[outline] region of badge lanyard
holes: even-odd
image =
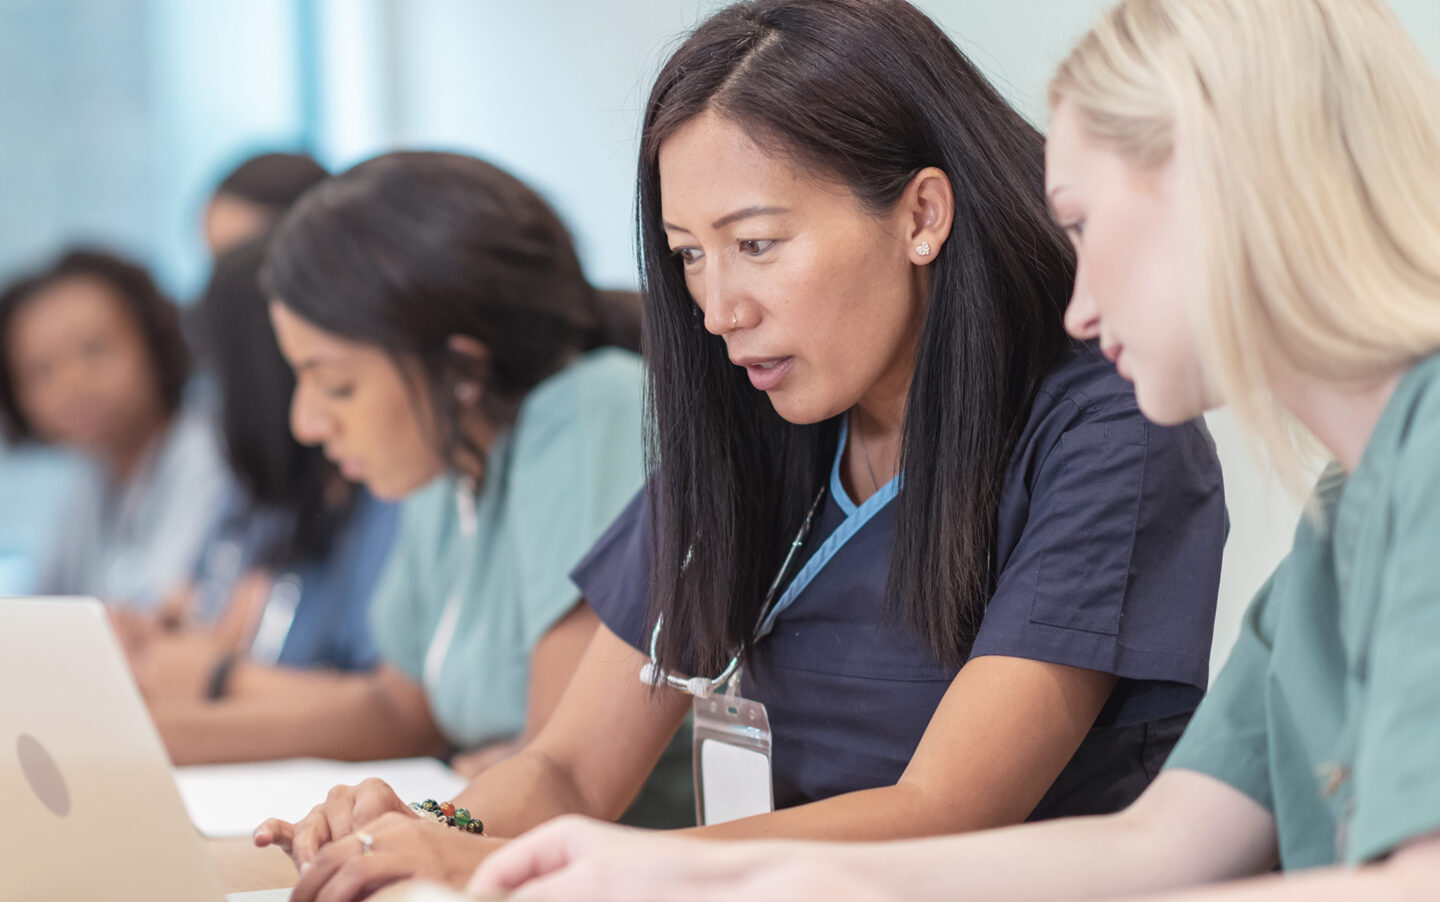
[[[663,613],[658,618],[650,638],[649,659],[642,667],[640,675],[641,681],[653,685],[663,684],[675,689],[686,692],[699,699],[707,699],[723,686],[729,685],[729,691],[733,694],[738,684],[740,662],[738,653],[734,655],[720,674],[713,678],[697,677],[685,677],[669,673],[660,668],[658,662],[658,643],[664,624]],[[755,636],[756,642],[773,628],[774,617],[793,600],[793,594],[788,591],[779,604],[774,603],[776,593],[796,553],[808,537],[814,517],[824,497],[825,489],[822,488],[812,504],[763,601]]]
[[[715,678],[687,677],[665,672],[658,664],[658,644],[664,616],[658,617],[650,638],[649,659],[641,668],[641,681],[684,691],[693,696],[693,762],[698,823],[706,825],[773,811],[773,791],[770,766],[772,738],[767,711],[762,703],[740,697],[741,666],[738,653]],[[776,602],[775,598],[798,549],[805,543],[826,491],[821,488],[764,599],[754,641],[758,641],[770,633],[781,614],[788,609],[821,570],[856,532],[899,493],[900,479],[898,475],[858,507],[850,502],[840,482],[840,463],[848,434],[848,421],[842,422],[829,488],[847,518],[806,563]]]
[[[739,696],[741,671],[738,653],[715,679],[696,677],[687,679],[663,672],[658,666],[656,653],[664,616],[658,620],[651,636],[650,660],[642,669],[642,679],[653,682],[659,681],[692,694],[693,731],[692,754],[697,820],[700,825],[716,824],[773,810],[773,789],[771,775],[772,734],[765,705]],[[772,612],[780,607],[774,600],[798,550],[803,546],[825,493],[820,489],[767,592],[756,632],[757,641],[773,626]],[[726,688],[723,696],[715,693],[722,685]]]
[[[820,571],[866,523],[898,494],[902,476],[894,477],[857,508],[849,499],[840,480],[840,463],[848,435],[848,421],[842,421],[828,487],[845,516],[845,520],[826,540],[795,576],[778,601],[773,601],[796,553],[806,540],[827,489],[822,487],[811,506],[763,602],[754,638],[756,643],[771,632],[780,615],[789,608]],[[737,678],[740,662],[738,652],[716,678],[688,677],[665,672],[658,664],[658,643],[664,624],[663,614],[658,617],[649,641],[649,660],[642,666],[639,677],[647,685],[665,686],[702,698],[707,698]]]

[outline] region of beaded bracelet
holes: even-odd
[[[486,836],[482,820],[472,818],[468,810],[464,808],[456,808],[452,802],[438,802],[432,798],[420,803],[410,803],[411,810],[421,817],[474,834]]]

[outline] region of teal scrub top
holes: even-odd
[[[498,440],[488,456],[486,475],[477,495],[453,474],[441,477],[405,501],[398,540],[372,603],[372,631],[382,659],[425,686],[434,720],[454,746],[468,748],[518,735],[524,729],[531,653],[541,637],[581,600],[567,575],[641,485],[643,476],[642,365],[638,356],[612,347],[590,352],[533,389],[522,403],[514,427]]]
[[[1283,867],[1288,870],[1340,863],[1354,864],[1382,857],[1407,841],[1440,828],[1440,355],[1422,361],[1403,376],[1352,475],[1332,466],[1316,486],[1316,514],[1302,518],[1292,550],[1249,608],[1238,643],[1166,766],[1202,772],[1232,785],[1270,810],[1276,818]]]

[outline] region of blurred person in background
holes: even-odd
[[[138,682],[152,706],[201,704],[227,697],[283,693],[305,687],[302,668],[342,671],[371,671],[378,661],[365,613],[396,528],[398,509],[344,479],[318,448],[303,446],[289,433],[288,414],[296,379],[279,352],[258,278],[265,248],[262,236],[222,254],[192,318],[199,350],[208,361],[218,389],[218,414],[225,451],[237,485],[189,583],[172,600],[175,629],[129,629],[127,645]]]
[[[202,419],[182,411],[181,396],[190,368],[190,357],[181,334],[178,311],[142,267],[102,250],[72,250],[48,268],[19,279],[0,294],[0,419],[10,442],[34,441],[79,451],[93,466],[75,487],[38,579],[39,594],[93,595],[125,608],[146,609],[157,606],[168,589],[188,577],[230,486],[214,433]]]
[[[380,499],[405,499],[399,536],[371,606],[371,625],[382,663],[369,675],[312,674],[305,691],[249,700],[244,689],[255,668],[239,665],[230,676],[236,697],[221,704],[155,713],[177,764],[311,755],[356,761],[467,750],[454,764],[464,774],[507,756],[545,723],[598,624],[567,574],[639,487],[642,479],[642,367],[637,354],[617,346],[635,329],[586,282],[570,238],[555,213],[528,187],[484,161],[454,154],[397,152],[364,163],[309,192],[282,221],[269,245],[264,283],[281,352],[297,374],[290,424],[299,441],[322,448],[346,478],[362,482]],[[676,826],[692,816],[687,749],[680,742],[671,767],[633,812],[636,822]]]
[[[222,178],[205,205],[202,223],[204,240],[212,256],[217,258],[225,251],[265,232],[306,191],[329,176],[327,170],[307,154],[271,152],[248,158]]]

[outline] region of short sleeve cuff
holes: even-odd
[[[1345,851],[1346,864],[1358,865],[1384,857],[1410,841],[1440,830],[1440,793],[1433,784],[1416,792],[1404,794],[1403,798],[1382,799],[1376,808],[1386,811],[1384,819],[1368,816],[1367,808],[1372,800],[1367,799],[1350,826],[1349,844]]]
[[[1203,689],[1208,683],[1208,660],[1189,655],[1125,648],[1113,635],[1089,632],[1030,621],[1021,626],[1009,625],[1007,629],[988,632],[983,627],[974,644],[970,656],[1003,655],[1110,673],[1125,679],[1179,682]]]
[[[1184,734],[1164,766],[1163,770],[1185,770],[1200,773],[1220,781],[1243,793],[1268,811],[1274,812],[1274,802],[1271,795],[1268,763],[1262,754],[1237,754],[1234,746],[1223,742],[1209,741],[1196,737],[1192,720],[1191,728]]]
[[[541,640],[553,627],[567,616],[580,600],[580,596],[572,582],[562,577],[555,584],[543,593],[543,603],[526,611],[523,640],[527,651],[533,651]]]
[[[1265,620],[1269,587],[1268,582],[1248,609],[1241,633],[1227,662],[1168,759],[1164,769],[1184,769],[1208,775],[1244,793],[1267,810],[1276,811],[1269,756],[1270,745],[1263,688],[1270,657],[1270,648]]]
[[[392,630],[388,629],[381,623],[372,621],[372,633],[380,662],[398,670],[417,683],[422,682],[422,660],[405,647],[408,643],[394,641],[390,638],[393,634]]]
[[[648,616],[650,564],[651,559],[650,530],[646,492],[641,489],[571,573],[570,577],[580,594],[610,631],[639,651],[646,651],[645,629]]]

